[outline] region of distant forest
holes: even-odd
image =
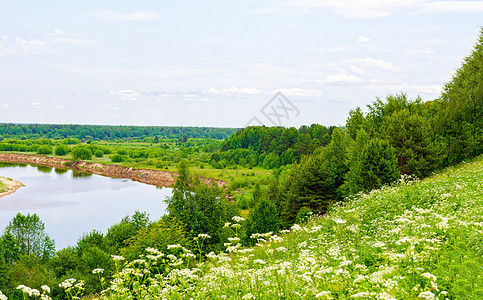
[[[228,137],[239,129],[232,128],[194,127],[182,127],[178,126],[174,127],[160,126],[121,126],[99,125],[49,124],[17,124],[5,123],[0,125],[0,139],[5,138],[21,138],[25,139],[38,138],[52,138],[56,139],[75,138],[82,140],[117,140],[121,139],[130,140],[136,139],[141,140],[147,137],[172,138],[200,138],[223,139]]]

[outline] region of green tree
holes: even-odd
[[[333,171],[331,169],[331,155],[327,147],[316,149],[313,155],[304,156],[299,164],[295,164],[286,180],[285,180],[280,192],[281,198],[281,205],[283,208],[281,213],[283,225],[288,226],[294,223],[299,210],[303,207],[309,208],[314,211],[325,213],[330,205],[334,202],[335,195]]]
[[[96,150],[94,153],[95,157],[100,158],[104,156],[104,152],[101,150]]]
[[[21,255],[28,255],[32,254],[42,259],[46,259],[50,257],[54,254],[55,248],[54,242],[45,231],[45,225],[40,219],[37,214],[29,215],[31,214],[23,215],[18,213],[10,222],[6,229],[15,239],[18,243],[19,249]]]
[[[178,244],[182,245],[188,249],[192,248],[191,244],[192,240],[188,236],[185,225],[171,216],[163,216],[160,220],[151,224],[147,227],[143,227],[138,231],[136,235],[129,239],[126,243],[127,245],[121,250],[121,254],[128,260],[133,260],[140,257],[149,247],[157,249],[165,253],[167,250],[167,245]]]
[[[358,107],[354,110],[350,110],[349,113],[349,117],[348,117],[346,122],[347,134],[354,140],[356,139],[357,133],[359,130],[363,129],[363,128],[365,121],[364,115],[359,107]]]
[[[389,184],[398,179],[400,174],[397,165],[397,160],[394,148],[390,145],[388,141],[376,138],[369,141],[367,143],[362,149],[360,155],[357,156],[358,160],[351,162],[353,163],[347,176],[347,182],[350,186],[345,188],[353,193],[360,191],[368,191],[379,188],[385,184]]]
[[[92,159],[92,153],[90,149],[85,146],[81,145],[80,145],[72,148],[71,153],[73,159],[76,160],[88,160]]]
[[[453,164],[472,157],[477,156],[483,153],[483,46],[483,29],[481,29],[479,37],[470,55],[465,58],[463,64],[456,72],[451,81],[446,84],[440,99],[436,101],[439,107],[435,120],[436,130],[444,139],[447,146],[447,156],[445,160],[445,165]]]
[[[200,181],[198,177],[191,177],[189,174],[188,163],[184,160],[180,162],[176,182],[173,186],[173,196],[164,201],[168,204],[168,208],[169,215],[179,220],[185,224],[188,232],[192,232],[195,236],[202,233],[210,235],[208,250],[216,250],[222,242],[223,226],[235,213],[236,207],[234,203],[229,203],[223,195],[222,189],[218,187],[215,183],[207,184]]]
[[[37,154],[45,154],[49,155],[53,153],[53,150],[51,146],[49,145],[44,145],[40,146],[37,150]]]
[[[62,156],[68,154],[70,152],[70,148],[66,145],[64,144],[60,144],[56,146],[55,150],[55,154],[58,156]]]
[[[261,233],[272,232],[277,233],[280,228],[280,221],[276,207],[274,203],[268,199],[262,198],[255,206],[251,212],[248,219],[247,232],[247,237],[249,237],[255,233]]]

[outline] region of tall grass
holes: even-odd
[[[148,249],[145,256],[133,262],[125,262],[116,257],[119,270],[102,294],[93,298],[100,299],[344,299],[483,299],[483,160],[481,156],[477,161],[449,169],[436,176],[420,181],[405,176],[395,185],[352,197],[345,202],[335,206],[325,215],[312,217],[307,224],[297,225],[279,235],[267,234],[256,235],[260,243],[253,248],[243,249],[235,237],[226,242],[227,251],[218,254],[210,253],[205,262],[201,262],[187,250],[174,244],[169,253],[161,253],[154,249]],[[235,230],[245,222],[239,219],[227,225]]]

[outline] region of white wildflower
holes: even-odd
[[[46,285],[42,285],[41,288],[42,290],[48,293],[50,293],[50,287]]]
[[[111,258],[116,261],[120,261],[124,260],[124,257],[122,256],[115,255],[111,255]]]
[[[147,249],[146,247],[146,251],[152,254],[157,255],[161,254],[159,250],[157,249],[148,247]]]
[[[342,224],[346,223],[346,221],[341,219],[341,218],[336,217],[332,219],[334,220],[333,221],[338,224]]]
[[[92,274],[94,274],[103,273],[104,271],[105,270],[101,268],[97,268],[93,270],[92,269]]]
[[[382,292],[382,293],[377,294],[376,299],[389,300],[397,300],[397,299],[393,297],[393,296],[386,292]]]
[[[207,239],[211,238],[211,236],[207,234],[198,234],[198,237],[201,238],[207,238]]]
[[[245,220],[245,219],[239,216],[236,216],[232,217],[232,220],[236,222],[241,222]]]
[[[434,275],[428,272],[424,273],[420,275],[422,276],[429,279],[433,281],[436,281],[437,279],[438,278]]]
[[[420,298],[430,300],[436,299],[435,295],[430,291],[423,291],[425,292],[421,292],[418,296]]]
[[[329,291],[322,291],[315,295],[316,298],[321,298],[323,297],[327,299],[332,299],[331,295],[330,297],[331,292]]]
[[[232,237],[227,239],[232,243],[236,243],[240,241],[240,238],[236,237]]]
[[[264,260],[260,259],[255,259],[254,262],[257,263],[262,264],[266,264],[266,262]]]
[[[254,299],[256,298],[250,293],[247,294],[242,297],[243,300]]]
[[[177,244],[175,245],[167,245],[167,249],[172,249],[181,248],[181,245]]]

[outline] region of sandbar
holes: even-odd
[[[5,185],[7,190],[3,192],[0,193],[0,198],[2,197],[13,193],[21,187],[25,185],[23,183],[19,181],[6,178],[2,177],[0,177],[0,182],[4,184]]]

